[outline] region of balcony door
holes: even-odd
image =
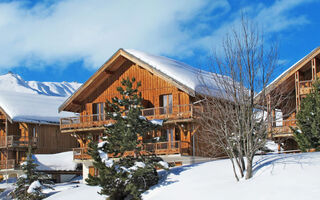
[[[175,140],[174,129],[172,128],[168,128],[166,129],[162,129],[162,137],[166,139],[167,143],[166,148],[174,148],[175,146]]]
[[[92,106],[93,121],[103,121],[104,119],[104,103],[93,103]]]
[[[160,114],[170,114],[172,113],[173,101],[172,94],[169,94],[165,95],[160,95],[160,105],[161,109],[160,110]]]

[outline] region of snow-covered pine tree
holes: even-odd
[[[297,128],[292,128],[296,142],[298,143],[299,147],[302,151],[305,151],[312,148],[319,149],[320,145],[320,88],[320,82],[318,79],[313,85],[311,92],[301,101],[301,105],[300,109],[297,114]]]
[[[32,150],[30,146],[29,145],[27,156],[27,158],[25,162],[21,164],[21,169],[23,170],[24,174],[19,177],[18,178],[16,183],[15,184],[16,188],[10,193],[10,195],[13,199],[22,200],[37,200],[42,199],[46,197],[42,192],[42,187],[49,188],[53,189],[50,185],[54,184],[53,183],[46,174],[40,173],[35,170],[38,165],[34,163],[34,161],[32,157]]]
[[[98,185],[102,188],[99,194],[108,195],[110,200],[135,199],[141,199],[141,194],[151,186],[157,184],[159,178],[156,169],[157,167],[168,168],[167,164],[159,157],[153,154],[146,155],[141,153],[143,143],[140,138],[145,136],[148,133],[160,127],[159,125],[151,122],[141,115],[142,103],[141,93],[137,90],[142,85],[138,81],[134,89],[135,78],[130,79],[128,78],[121,81],[122,87],[116,88],[122,97],[120,98],[114,97],[111,102],[107,100],[106,115],[115,122],[107,126],[104,134],[103,141],[98,144],[92,142],[89,145],[89,153],[94,160],[94,167],[99,170],[99,175],[96,177],[91,176],[86,180],[89,185]],[[112,154],[114,159],[109,159],[107,154]],[[133,155],[126,155],[129,151]]]

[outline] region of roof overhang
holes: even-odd
[[[0,106],[0,112],[2,112],[6,117],[8,119],[10,123],[13,123],[13,121],[11,117],[6,113],[4,109]]]
[[[265,90],[265,94],[267,94],[274,90],[277,86],[281,85],[286,80],[290,77],[294,75],[296,71],[297,71],[303,67],[314,58],[318,55],[320,54],[320,47],[318,47],[312,51],[296,63],[290,67],[285,71],[269,84],[266,86]],[[254,98],[259,99],[262,92],[261,90],[256,96],[256,97]]]
[[[74,93],[60,106],[58,110],[59,112],[63,111],[78,112],[81,110],[81,106],[85,100],[91,93],[90,88],[96,87],[103,83],[107,79],[121,66],[127,62],[132,62],[149,71],[150,73],[155,74],[165,80],[171,83],[179,89],[183,91],[192,96],[196,95],[194,90],[176,80],[140,59],[129,53],[123,49],[120,49],[110,57],[91,77]],[[82,98],[79,97],[82,96]]]

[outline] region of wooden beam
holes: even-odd
[[[196,125],[198,126],[191,132],[191,135],[192,137],[195,133],[200,127],[200,125]]]
[[[311,60],[311,64],[312,68],[311,66],[312,74],[312,80],[316,80],[317,78],[316,63],[316,58],[314,58]]]
[[[295,74],[295,83],[296,99],[296,111],[297,113],[300,107],[300,94],[299,79],[300,81],[299,75],[299,71],[296,71]]]
[[[80,101],[73,100],[71,103],[77,105],[82,105]]]
[[[114,74],[114,72],[107,69],[104,71],[104,72],[109,75]]]

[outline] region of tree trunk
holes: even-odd
[[[252,158],[247,158],[247,167],[245,179],[250,179],[252,176]]]

